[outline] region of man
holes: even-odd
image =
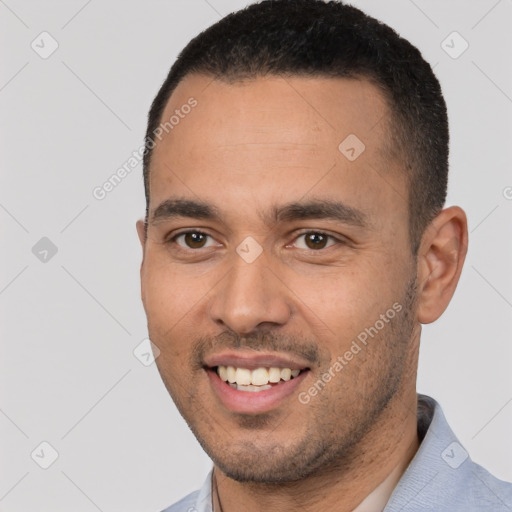
[[[202,488],[166,510],[223,512],[275,510],[404,511],[503,511],[512,509],[512,485],[499,481],[467,457],[433,398],[417,395],[415,387],[421,324],[433,322],[443,313],[455,291],[467,250],[467,220],[462,208],[445,207],[448,164],[448,128],[446,108],[437,79],[418,51],[386,26],[345,4],[315,0],[278,0],[259,3],[224,18],[191,41],[177,59],[150,110],[144,167],[147,204],[146,219],[136,224],[144,253],[141,269],[142,295],[151,340],[159,349],[158,370],[177,407],[215,465]]]

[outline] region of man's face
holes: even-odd
[[[416,270],[408,236],[407,183],[401,170],[384,156],[388,110],[380,93],[370,82],[343,79],[265,78],[230,84],[191,74],[175,90],[161,120],[165,122],[179,109],[181,118],[155,148],[151,165],[149,226],[141,273],[143,298],[151,339],[161,352],[156,363],[167,389],[207,453],[226,474],[239,480],[276,482],[299,479],[343,456],[350,458],[351,450],[378,422],[381,411],[414,384],[412,345]],[[198,102],[194,109],[183,108],[192,96]]]

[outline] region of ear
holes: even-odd
[[[140,243],[141,243],[142,247],[143,248],[144,248],[146,235],[145,230],[145,224],[144,219],[139,219],[136,223],[136,227]]]
[[[145,302],[144,281],[143,277],[144,267],[145,245],[146,239],[146,232],[145,223],[144,219],[139,219],[136,223],[136,228],[138,235],[142,248],[143,255],[140,267],[140,281],[141,299],[145,309]]]
[[[468,234],[466,213],[459,207],[453,206],[441,211],[428,226],[423,236],[418,253],[418,275],[419,279],[418,300],[418,321],[426,325],[438,319],[447,307],[454,293],[459,280],[467,251],[468,241]]]
[[[141,244],[143,253],[143,259],[141,265],[141,269],[142,271],[142,266],[144,259],[145,248],[146,236],[146,230],[145,223],[144,219],[139,219],[136,223],[136,228],[138,235],[139,240]]]

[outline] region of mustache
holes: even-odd
[[[223,349],[235,349],[233,350],[246,349],[253,350],[257,352],[282,352],[294,355],[306,360],[313,365],[320,362],[320,353],[317,342],[298,336],[287,335],[270,332],[257,332],[242,336],[229,331],[226,331],[216,336],[203,336],[198,338],[194,345],[191,356],[191,366],[195,369],[202,369],[204,366],[204,360],[207,354]]]

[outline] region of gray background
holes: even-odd
[[[0,269],[2,352],[0,360],[0,418],[1,440],[0,511],[158,511],[201,484],[210,464],[174,407],[159,378],[155,365],[145,366],[132,352],[148,334],[139,294],[139,268],[141,253],[134,225],[145,209],[140,164],[103,200],[94,199],[92,191],[110,177],[142,145],[148,106],[177,54],[190,38],[225,14],[248,3],[242,0],[132,1],[40,1],[0,0],[0,45],[3,64],[0,77],[2,187],[0,191],[0,217],[3,246]],[[391,1],[361,0],[352,2],[393,27],[420,48],[441,79],[451,119],[451,177],[448,204],[459,204],[467,210],[471,234],[469,254],[456,295],[444,316],[434,325],[424,327],[418,389],[440,400],[450,423],[471,456],[502,479],[512,480],[512,379],[510,370],[512,323],[511,231],[512,199],[511,149],[512,73],[510,68],[512,0],[415,0]],[[441,44],[455,30],[470,44],[466,52],[453,59],[464,43],[456,36],[447,39],[453,56],[448,55]],[[60,456],[47,470],[39,467],[52,453],[39,444],[49,442]],[[44,60],[31,46],[48,52],[52,43],[42,32],[47,31],[60,46]],[[45,236],[59,249],[53,254]]]

